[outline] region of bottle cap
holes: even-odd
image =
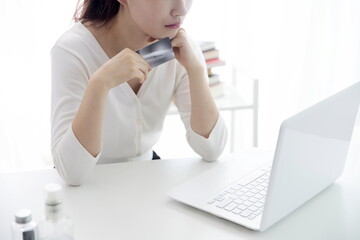
[[[45,195],[45,203],[48,205],[57,205],[61,203],[62,201],[62,189],[60,185],[59,184],[51,183],[46,185],[45,185],[44,189]]]
[[[31,211],[29,209],[25,208],[21,209],[20,209],[16,211],[15,216],[15,222],[21,224],[29,223],[32,219],[31,215]]]

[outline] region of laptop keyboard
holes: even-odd
[[[270,164],[266,166],[259,169],[245,177],[238,180],[229,186],[223,191],[217,194],[210,199],[207,203],[215,206],[219,208],[232,213],[252,220],[258,216],[262,214],[264,206],[267,190],[271,168]]]

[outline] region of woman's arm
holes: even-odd
[[[87,69],[83,67],[87,65],[77,57],[64,48],[55,45],[52,51],[52,90],[51,131],[52,153],[56,169],[61,177],[70,185],[80,185],[95,165],[99,157],[102,146],[102,142],[103,122],[108,92],[112,88],[128,80],[133,79],[143,82],[147,78],[148,65],[139,55],[130,50],[124,50],[113,58],[108,61],[90,76]]]
[[[94,78],[90,80],[82,100],[78,111],[72,124],[72,129],[76,137],[81,144],[93,157],[97,157],[101,150],[102,146],[103,125],[104,113],[106,105],[106,101],[109,90],[107,88],[100,79]]]
[[[110,89],[130,80],[135,79],[141,83],[142,83],[146,80],[150,67],[144,59],[133,51],[129,49],[125,49],[111,59],[98,69],[90,78],[89,83],[78,111],[72,125],[74,134],[83,146],[92,156],[96,157],[101,150],[102,146],[103,124],[105,106],[108,93]]]
[[[181,118],[186,129],[186,137],[188,142],[192,149],[202,157],[205,161],[214,161],[220,156],[224,149],[227,141],[227,131],[225,123],[218,111],[209,89],[206,70],[206,64],[200,49],[195,46],[191,47],[184,31],[179,29],[178,35],[172,41],[176,58],[184,68],[178,72],[179,81],[174,94],[174,101],[179,110]]]
[[[206,74],[202,66],[200,66],[187,69],[187,71],[189,78],[190,89],[191,103],[191,118],[190,122],[193,130],[200,135],[206,138],[208,138],[218,119],[219,113],[216,105],[213,99],[208,86],[208,82]]]
[[[200,135],[206,138],[208,138],[219,117],[219,113],[208,86],[208,82],[206,70],[199,60],[198,60],[191,47],[184,30],[180,29],[175,37],[172,41],[176,58],[186,70],[189,78],[191,102],[191,118],[190,123],[193,130]]]

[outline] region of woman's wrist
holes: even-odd
[[[107,96],[108,93],[111,88],[108,87],[105,81],[102,80],[104,79],[98,78],[91,78],[89,81],[87,89],[87,91],[93,92],[90,94],[99,97],[103,97]]]
[[[196,76],[204,74],[205,70],[204,66],[199,62],[197,62],[192,65],[187,67],[188,68],[185,68],[189,76],[192,75],[198,75]]]
[[[99,76],[95,73],[94,73],[92,77],[91,77],[89,81],[89,85],[95,86],[93,87],[101,91],[108,92],[111,88],[106,80],[106,79],[103,78]]]

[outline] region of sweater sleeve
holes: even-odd
[[[52,84],[51,107],[51,148],[55,167],[61,177],[70,185],[80,185],[93,168],[101,154],[101,153],[95,158],[83,147],[77,139],[72,129],[72,122],[75,117],[81,102],[88,83],[89,75],[84,62],[82,61],[69,51],[59,46],[55,46],[51,52],[51,72]]]
[[[224,120],[220,114],[215,125],[210,134],[208,138],[206,138],[196,133],[191,127],[190,121],[191,115],[191,102],[189,80],[188,75],[185,69],[181,66],[179,69],[179,83],[176,88],[174,96],[174,102],[180,114],[181,119],[185,127],[186,131],[186,137],[187,141],[191,148],[205,160],[208,161],[213,161],[217,159],[222,153],[225,147],[227,140],[227,129]],[[202,64],[206,67],[206,64],[204,58],[200,49],[194,41],[192,41],[192,47]]]

